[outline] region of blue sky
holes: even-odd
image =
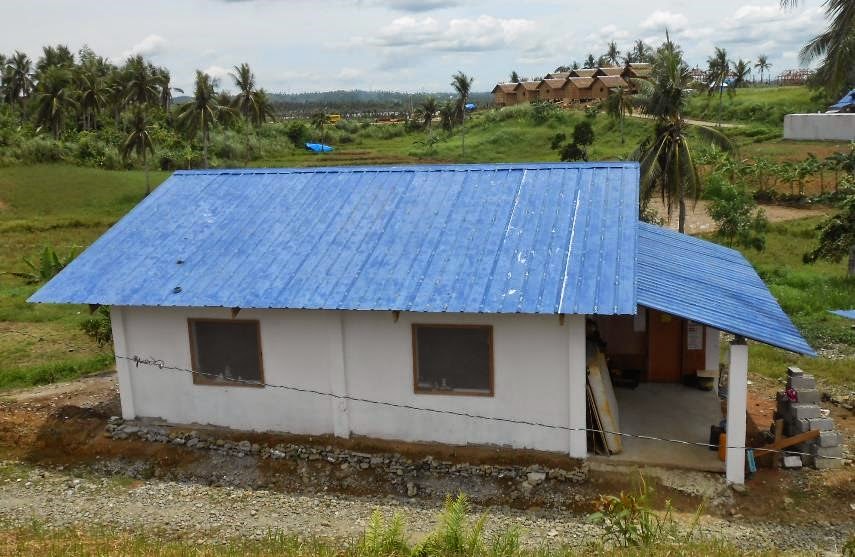
[[[475,77],[474,90],[487,90],[515,69],[522,75],[541,75],[560,65],[602,53],[611,39],[625,50],[637,37],[656,45],[663,40],[666,26],[685,50],[690,63],[703,65],[714,46],[727,47],[731,57],[755,60],[758,54],[767,53],[775,71],[798,66],[797,49],[825,26],[819,0],[806,0],[796,9],[783,13],[775,0],[661,1],[598,0],[594,2],[547,0],[148,0],[144,2],[87,0],[36,0],[12,3],[4,9],[8,17],[0,38],[0,52],[8,54],[18,48],[37,58],[42,45],[62,43],[77,51],[84,43],[117,62],[130,53],[140,53],[171,70],[175,85],[189,87],[196,68],[211,72],[228,89],[230,67],[245,61],[253,67],[260,85],[275,93],[355,88],[412,91],[448,91],[449,76],[459,69]]]

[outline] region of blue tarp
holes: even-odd
[[[851,310],[831,310],[830,313],[846,318],[855,320],[855,309]]]
[[[330,152],[335,149],[331,146],[327,145],[318,143],[306,143],[305,145],[306,149],[316,153],[326,152]]]
[[[829,108],[829,112],[838,112],[848,108],[855,108],[855,89],[854,89],[848,93],[839,101],[833,105]]]
[[[468,103],[464,105],[466,110],[471,111],[475,110],[476,106],[474,103]]]

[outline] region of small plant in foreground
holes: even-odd
[[[97,310],[94,315],[82,322],[80,326],[84,333],[96,341],[99,347],[103,346],[112,342],[112,331],[109,308],[101,305]]]
[[[414,549],[413,554],[420,557],[435,555],[471,556],[484,554],[485,546],[483,536],[487,516],[483,515],[472,523],[468,517],[470,506],[467,496],[462,493],[455,498],[447,497],[444,508],[439,518],[439,526],[420,546]]]
[[[387,556],[403,557],[410,554],[410,548],[406,539],[403,517],[397,513],[392,517],[391,521],[387,521],[379,511],[375,510],[371,516],[369,524],[365,532],[353,548],[353,555],[360,557]]]
[[[605,531],[605,540],[621,547],[648,547],[654,544],[672,541],[676,533],[676,527],[672,512],[670,501],[665,501],[665,512],[660,514],[652,510],[650,501],[653,491],[640,475],[637,493],[627,493],[621,492],[619,496],[601,495],[597,505],[597,511],[588,517],[591,521],[602,526]]]

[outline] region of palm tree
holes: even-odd
[[[7,61],[3,78],[10,104],[18,104],[22,98],[28,98],[34,89],[34,85],[32,71],[32,61],[26,54],[20,51],[16,51]]]
[[[154,155],[154,145],[150,131],[151,127],[148,121],[145,107],[139,104],[134,107],[130,122],[130,132],[122,146],[122,156],[126,161],[133,152],[138,157],[142,158],[146,182],[146,196],[151,192],[148,161],[148,154]]]
[[[161,109],[168,114],[173,98],[172,92],[175,91],[182,94],[184,93],[183,89],[175,87],[171,87],[171,75],[168,69],[164,68],[156,68],[156,75],[160,91],[159,102]]]
[[[238,66],[233,66],[234,72],[230,75],[238,91],[231,101],[231,107],[248,121],[257,126],[262,124],[266,119],[272,115],[272,108],[266,95],[262,97],[257,89],[255,76],[246,62]],[[262,100],[267,100],[266,106],[261,103]]]
[[[433,119],[439,111],[439,106],[435,97],[430,96],[425,99],[420,107],[420,111],[423,122],[423,126],[430,134]]]
[[[459,116],[459,120],[461,124],[462,144],[462,158],[465,158],[465,117],[466,107],[474,78],[466,75],[461,71],[459,71],[452,76],[451,85],[457,94],[456,105],[456,111]]]
[[[94,129],[96,126],[97,116],[100,110],[106,105],[108,93],[108,89],[104,79],[83,69],[78,72],[77,79],[77,86],[79,93],[79,106],[83,122],[83,129]]]
[[[583,68],[590,69],[595,68],[596,66],[596,61],[593,55],[594,54],[589,54],[586,59],[583,65]]]
[[[633,47],[628,56],[632,61],[640,63],[646,63],[653,59],[652,49],[641,40],[640,39],[635,41]]]
[[[441,126],[446,132],[450,132],[453,130],[454,122],[454,115],[455,111],[454,104],[449,100],[442,104],[438,111],[441,121]]]
[[[55,139],[58,139],[64,128],[66,118],[70,110],[78,108],[73,87],[73,81],[71,72],[63,67],[59,66],[46,67],[42,74],[41,79],[38,84],[34,98],[36,113],[35,117],[38,127],[49,127]]]
[[[58,68],[71,69],[74,65],[74,55],[66,45],[58,45],[56,46],[44,46],[42,49],[43,54],[36,64],[36,73],[41,81],[44,72],[52,68]]]
[[[711,95],[717,87],[719,95],[718,125],[721,126],[722,116],[721,116],[723,101],[723,94],[726,81],[730,74],[731,64],[727,57],[727,52],[725,48],[715,47],[715,53],[712,57],[708,58],[708,94]]]
[[[699,199],[702,185],[691,149],[689,133],[690,126],[682,117],[691,80],[689,69],[684,61],[680,48],[670,40],[670,36],[666,32],[666,42],[660,47],[654,60],[653,83],[640,83],[641,90],[639,102],[643,112],[655,119],[653,134],[643,141],[634,155],[641,163],[641,213],[645,212],[650,199],[658,191],[661,196],[669,217],[673,214],[674,204],[679,208],[678,230],[684,232],[686,215],[686,198]],[[732,150],[732,144],[722,133],[707,127],[696,125],[692,126],[702,138],[728,150]]]
[[[760,74],[760,79],[762,85],[763,79],[765,73],[771,68],[772,64],[768,62],[768,55],[762,54],[758,56],[757,62],[754,66],[754,68],[759,70]]]
[[[513,83],[518,83],[520,82],[520,78],[518,73],[515,70],[511,72],[510,77],[510,82]]]
[[[733,67],[733,74],[734,78],[732,84],[733,88],[735,89],[746,86],[748,77],[751,72],[751,62],[739,59]]]
[[[176,120],[178,125],[183,128],[189,136],[194,137],[201,132],[203,145],[203,167],[208,168],[208,147],[210,136],[210,129],[217,121],[222,108],[216,101],[216,82],[207,74],[197,69],[196,74],[194,94],[190,101],[180,107]]]
[[[125,81],[124,85],[125,103],[129,104],[134,103],[138,104],[155,106],[159,104],[161,95],[161,79],[154,67],[146,62],[142,56],[137,55],[129,58],[126,63],[124,71]]]
[[[318,110],[310,116],[310,123],[319,133],[319,140],[322,145],[324,143],[325,135],[325,126],[327,123],[328,119],[327,115],[324,110]]]
[[[606,102],[606,110],[608,115],[619,122],[621,138],[621,144],[625,144],[624,127],[625,114],[633,114],[633,100],[628,88],[618,87],[611,90]]]
[[[854,78],[852,61],[855,56],[855,4],[850,0],[824,0],[826,18],[829,22],[829,26],[826,31],[815,37],[804,46],[800,53],[801,61],[806,64],[820,58],[822,59],[817,71],[817,75],[824,84],[827,91],[835,94]],[[799,4],[799,0],[780,0],[781,6],[785,8],[794,7]]]
[[[620,51],[614,41],[610,41],[605,57],[612,66],[617,66],[620,60]]]

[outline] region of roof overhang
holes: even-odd
[[[738,251],[654,225],[639,222],[637,301],[639,305],[659,310],[727,332],[797,353],[815,356],[815,351],[804,339],[768,289],[753,267]]]

